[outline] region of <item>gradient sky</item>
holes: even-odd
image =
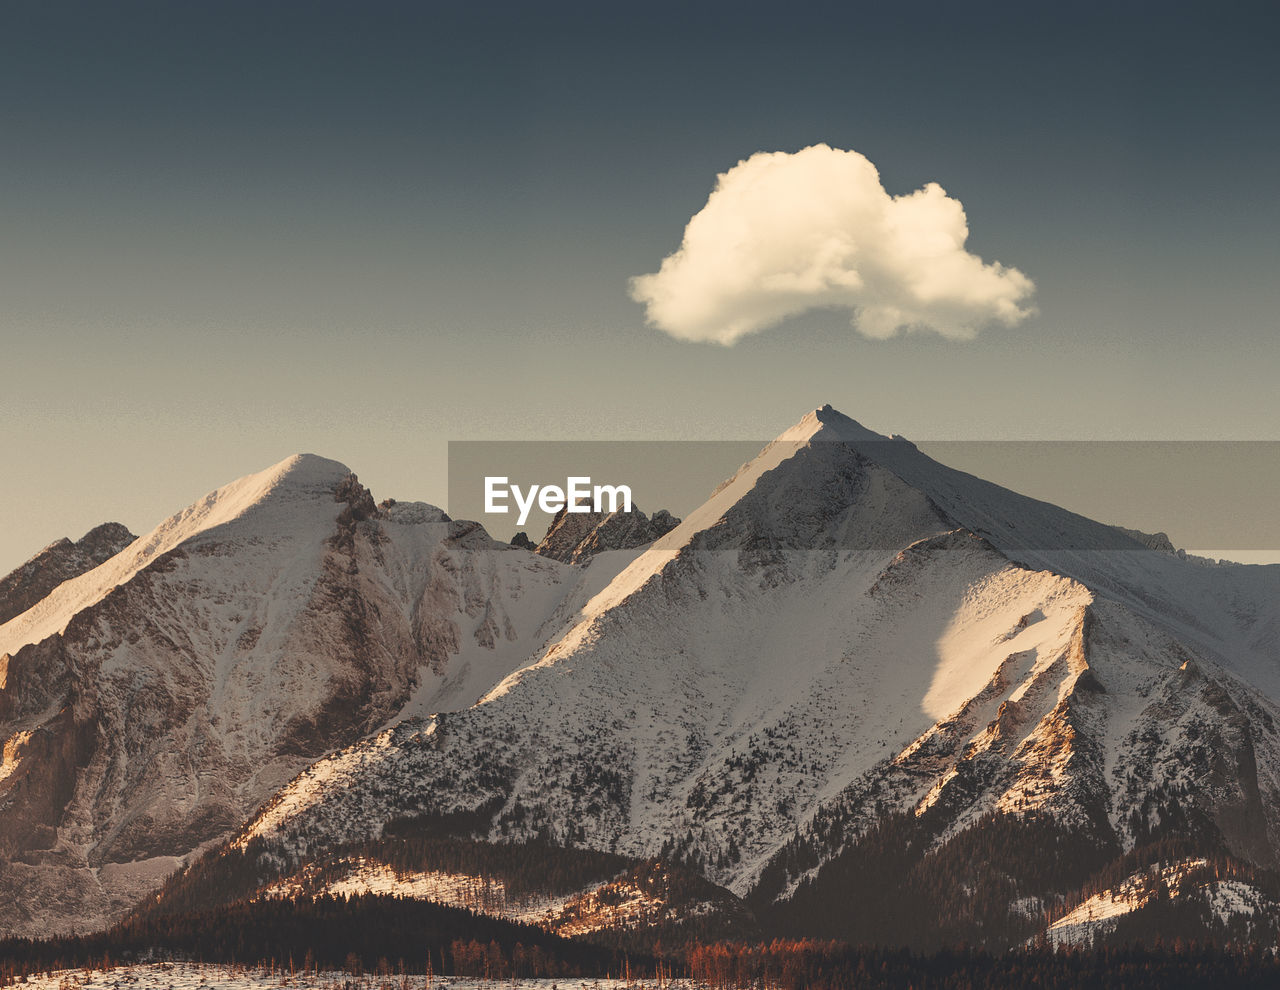
[[[1,573],[54,539],[115,518],[141,533],[207,490],[305,449],[345,461],[378,496],[444,502],[447,439],[636,438],[770,438],[825,401],[876,429],[922,439],[1280,439],[1280,299],[1277,8],[1274,4],[1095,3],[579,4],[37,2],[0,6],[0,341]],[[794,151],[819,141],[867,155],[895,195],[935,180],[966,206],[974,253],[1018,267],[1036,281],[1038,316],[961,343],[919,333],[876,342],[849,333],[847,313],[811,313],[729,347],[678,342],[649,327],[626,291],[629,277],[657,270],[723,171],[757,151]]]

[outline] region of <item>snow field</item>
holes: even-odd
[[[33,990],[263,990],[285,988],[300,990],[693,990],[693,984],[688,980],[558,979],[514,979],[498,980],[440,975],[353,975],[339,971],[308,973],[283,967],[271,968],[220,965],[189,962],[175,962],[119,966],[106,969],[84,969],[62,970],[28,978],[16,985]]]

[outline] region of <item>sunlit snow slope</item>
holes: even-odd
[[[306,856],[334,841],[377,833],[383,820],[404,815],[479,814],[493,840],[535,836],[636,855],[670,854],[699,863],[713,880],[746,894],[772,862],[773,893],[780,897],[888,810],[927,815],[951,836],[991,813],[1047,812],[1061,825],[1125,847],[1140,820],[1158,822],[1169,794],[1190,792],[1236,851],[1261,863],[1274,861],[1280,805],[1274,619],[1277,568],[1214,569],[1146,548],[1117,530],[946,469],[901,440],[878,436],[825,406],[789,430],[586,602],[563,633],[469,709],[408,723],[315,764],[280,793],[247,830]],[[789,839],[808,844],[808,864],[798,873],[778,858]]]

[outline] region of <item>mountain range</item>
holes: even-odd
[[[1164,539],[1099,523],[938,464],[905,439],[877,434],[824,405],[769,444],[686,518],[561,515],[538,547],[496,542],[479,526],[422,503],[378,502],[341,463],[301,454],[212,493],[137,539],[116,524],[52,546],[0,584],[0,930],[30,935],[249,899],[375,891],[442,901],[588,939],[627,939],[649,949],[683,939],[778,933],[919,946],[1116,940],[1172,933],[1276,943],[1280,855],[1280,567],[1207,562],[1178,552]]]

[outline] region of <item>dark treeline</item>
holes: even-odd
[[[636,859],[590,849],[570,848],[544,841],[495,843],[467,838],[434,834],[430,827],[413,819],[404,819],[388,823],[381,837],[341,847],[337,856],[329,855],[329,859],[360,857],[387,864],[399,872],[431,870],[461,873],[501,880],[510,895],[517,896],[534,893],[567,894],[593,883],[603,882],[636,865]]]
[[[135,924],[171,916],[193,914],[259,897],[263,888],[283,879],[303,898],[321,897],[332,883],[346,878],[358,862],[385,864],[402,876],[426,870],[460,874],[502,883],[507,899],[525,896],[563,896],[599,885],[599,889],[582,902],[581,908],[622,903],[632,886],[663,905],[660,909],[632,914],[579,939],[634,956],[658,953],[669,959],[680,955],[691,942],[750,939],[761,936],[751,912],[726,891],[707,880],[694,868],[653,859],[640,861],[606,852],[562,847],[543,840],[513,843],[494,843],[471,838],[438,834],[436,821],[405,818],[388,824],[382,836],[329,849],[319,863],[292,856],[282,847],[255,837],[242,848],[230,846],[211,851],[168,879],[158,894],[141,902],[126,919]],[[501,895],[488,904],[489,890],[483,887],[473,908],[495,914],[503,908]],[[714,911],[696,909],[707,902],[718,906]]]
[[[174,914],[185,914],[202,911],[254,897],[261,888],[280,878],[286,870],[286,858],[272,850],[262,838],[254,838],[243,847],[229,846],[208,851],[185,868],[169,876],[156,894],[146,898],[135,907],[126,920],[134,921]]]
[[[750,910],[727,890],[712,883],[694,868],[652,858],[640,864],[613,883],[607,884],[571,906],[567,914],[580,916],[598,907],[615,907],[638,891],[655,902],[654,908],[642,907],[577,938],[616,950],[635,958],[651,956],[670,962],[683,962],[686,949],[693,944],[726,941],[754,941],[763,935]]]
[[[1169,990],[1173,988],[1280,987],[1280,962],[1273,954],[1255,949],[1247,953],[1227,952],[1212,946],[1189,944],[1172,949],[1122,947],[1085,951],[1028,950],[998,955],[979,950],[945,949],[922,954],[903,949],[859,949],[836,941],[780,940],[765,944],[720,944],[692,947],[687,955],[688,975],[713,990],[763,986],[780,990],[959,990],[1021,990],[1030,986],[1047,990],[1073,990],[1084,987],[1112,990]]]
[[[1228,952],[1209,944],[1184,943],[1156,948],[1125,947],[1090,950],[1025,950],[999,955],[980,950],[946,949],[921,954],[905,949],[855,948],[837,941],[777,940],[769,943],[723,943],[690,945],[680,966],[662,966],[661,976],[689,976],[709,990],[963,990],[1037,987],[1047,990],[1087,987],[1105,990],[1175,990],[1179,988],[1280,987],[1280,959],[1268,951]],[[275,952],[254,959],[251,939],[235,962],[286,971],[344,970],[350,974],[435,973],[491,979],[620,976],[651,978],[656,975],[654,962],[598,955],[575,966],[542,946],[482,939],[481,933],[436,944],[399,931],[391,931],[338,961],[312,947],[300,958]],[[86,939],[0,944],[0,986],[11,985],[24,974],[67,968],[107,968],[127,960]],[[352,941],[348,938],[328,951],[335,954]],[[41,948],[68,953],[60,957],[37,950]],[[171,951],[171,958],[200,958]]]
[[[324,897],[246,901],[205,911],[126,920],[103,932],[38,939],[11,938],[0,940],[0,972],[12,975],[101,964],[102,960],[169,958],[222,963],[290,963],[298,967],[375,969],[381,961],[389,960],[410,972],[472,970],[478,957],[473,945],[483,946],[481,969],[492,965],[494,974],[528,976],[572,976],[621,972],[626,962],[621,955],[597,946],[567,940],[535,927],[497,919],[431,902],[378,895],[364,895],[347,898]],[[467,947],[464,959],[454,958],[457,946]],[[502,969],[494,963],[499,956],[505,961]],[[642,956],[634,965],[649,965]]]
[[[1090,877],[1089,881],[1046,915],[1046,922],[1057,920],[1092,895],[1115,889],[1135,876],[1142,878],[1143,893],[1151,902],[1119,921],[1118,929],[1109,939],[1116,942],[1131,941],[1153,944],[1157,937],[1167,942],[1175,938],[1189,939],[1209,937],[1219,941],[1275,941],[1274,933],[1280,925],[1280,918],[1240,916],[1230,926],[1217,917],[1206,900],[1206,886],[1225,881],[1242,881],[1273,902],[1280,901],[1280,874],[1246,862],[1220,849],[1206,853],[1203,846],[1183,837],[1172,837],[1139,846]],[[1161,877],[1161,867],[1179,867],[1170,884]]]
[[[1116,919],[1115,928],[1104,937],[1108,944],[1128,943],[1167,946],[1177,950],[1208,938],[1219,944],[1239,946],[1256,945],[1275,946],[1280,938],[1280,919],[1274,911],[1241,912],[1224,919],[1217,912],[1205,891],[1190,884],[1184,886],[1182,892],[1174,896],[1168,886],[1156,880],[1152,894],[1141,907]]]
[[[382,837],[329,850],[326,865],[301,863],[282,846],[257,840],[205,856],[168,881],[160,893],[106,932],[76,937],[0,941],[0,976],[147,957],[343,968],[403,965],[410,970],[498,977],[652,974],[656,959],[712,983],[840,990],[847,986],[1114,986],[1249,985],[1262,974],[1280,986],[1275,960],[1248,947],[1280,938],[1280,918],[1240,911],[1226,924],[1214,912],[1212,884],[1243,880],[1273,903],[1280,898],[1280,876],[1230,857],[1218,836],[1197,833],[1152,835],[1125,854],[1110,836],[1067,830],[1047,816],[990,816],[944,839],[927,816],[888,814],[851,844],[826,847],[835,857],[779,903],[772,898],[809,867],[817,849],[799,838],[770,863],[755,893],[744,903],[710,882],[691,863],[631,860],[605,852],[565,848],[541,841],[501,844],[441,834],[438,821],[411,819],[390,824]],[[359,860],[385,863],[400,873],[435,870],[501,881],[509,895],[567,893],[603,884],[569,909],[593,920],[640,892],[653,901],[571,941],[537,928],[426,901],[369,895],[338,899],[318,892]],[[1106,946],[1055,952],[1036,936],[1080,901],[1135,876],[1142,877],[1137,907],[1102,934]],[[302,897],[261,898],[262,886],[287,877],[302,884]],[[1186,864],[1165,878],[1157,864]],[[902,950],[854,949],[849,946],[903,946]]]
[[[1109,945],[1195,938],[1244,944],[1266,938],[1278,926],[1269,919],[1244,919],[1227,926],[1214,916],[1202,887],[1223,880],[1242,880],[1273,900],[1280,900],[1280,875],[1230,856],[1220,835],[1204,825],[1187,833],[1145,833],[1150,837],[1123,853],[1110,835],[1067,830],[1047,816],[990,815],[941,842],[927,815],[887,814],[812,875],[800,881],[790,899],[773,902],[789,877],[801,876],[813,860],[812,842],[795,841],[771,862],[749,900],[765,931],[785,937],[838,939],[855,944],[904,945],[918,951],[935,951],[951,945],[969,945],[997,950],[1020,945],[1091,896],[1116,887],[1135,874],[1203,859],[1203,865],[1181,869],[1171,905],[1151,903],[1104,935]]]
[[[834,938],[861,944],[901,945],[927,951],[958,944],[1003,948],[1032,937],[1040,926],[1042,901],[1058,902],[1112,860],[1118,851],[1093,837],[1064,830],[1046,817],[989,816],[939,845],[930,821],[908,814],[889,814],[841,851],[814,876],[801,881],[790,899],[777,905],[759,897],[751,899],[764,927],[794,938]],[[1038,906],[1024,913],[1010,913],[1010,904],[1025,899]],[[770,864],[771,871],[794,875],[784,856]],[[777,877],[765,876],[759,885],[762,892],[780,887]]]

